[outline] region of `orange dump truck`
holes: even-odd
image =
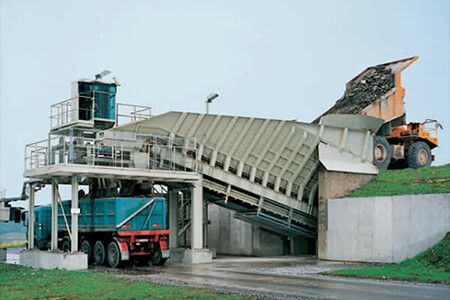
[[[374,137],[374,163],[379,169],[394,168],[418,168],[430,166],[434,157],[431,153],[432,149],[438,146],[437,129],[442,126],[435,120],[428,119],[422,123],[406,123],[406,115],[404,104],[405,89],[401,86],[401,73],[419,58],[416,56],[367,68],[347,83],[344,95],[337,101],[335,105],[315,120],[312,123],[318,123],[321,117],[328,114],[359,114],[383,119],[384,123]]]

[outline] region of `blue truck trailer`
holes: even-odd
[[[110,267],[116,267],[124,261],[135,260],[145,263],[151,263],[155,265],[163,265],[170,255],[167,243],[170,232],[166,225],[166,202],[164,198],[132,197],[110,197],[84,200],[80,200],[79,231],[80,250],[88,255],[89,263],[101,265],[107,262]],[[35,247],[42,250],[48,249],[51,241],[51,206],[41,206],[35,208]],[[70,251],[71,246],[70,239],[70,230],[71,220],[70,209],[71,201],[62,201],[58,207],[58,240],[60,249],[64,251]]]

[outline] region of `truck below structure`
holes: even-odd
[[[88,262],[97,265],[101,265],[107,262],[110,267],[114,268],[124,262],[133,260],[146,264],[150,262],[154,265],[163,265],[170,255],[167,243],[170,231],[166,226],[166,202],[164,198],[114,197],[109,198],[87,199],[79,201],[80,214],[79,219],[79,249],[88,255]],[[35,224],[34,229],[35,247],[41,250],[50,249],[51,233],[51,205],[35,207]],[[70,209],[70,201],[61,201],[58,210],[58,240],[59,248],[64,251],[70,251],[71,234],[70,229],[71,222]],[[26,226],[28,217],[24,215]]]

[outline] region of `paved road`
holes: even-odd
[[[169,263],[166,268],[161,268],[159,274],[154,274],[155,269],[151,270],[153,274],[144,274],[144,269],[140,275],[129,275],[136,279],[164,282],[164,280],[170,280],[188,283],[195,286],[212,286],[224,288],[229,290],[238,289],[257,291],[263,295],[268,292],[292,298],[298,297],[328,299],[450,299],[450,287],[439,285],[421,284],[387,281],[361,280],[315,275],[297,275],[277,274],[259,271],[260,268],[268,269],[282,266],[296,268],[308,267],[317,264],[316,260],[301,258],[277,258],[271,259],[249,258],[219,258],[212,264],[206,264],[189,266],[173,263]]]
[[[166,284],[185,284],[202,287],[213,288],[220,291],[227,292],[241,293],[266,297],[301,299],[392,299],[450,299],[450,287],[441,285],[408,283],[404,282],[351,279],[317,275],[312,273],[335,267],[336,263],[324,263],[308,257],[286,257],[264,258],[240,257],[224,257],[216,259],[210,264],[188,265],[168,262],[165,267],[142,267],[128,266],[123,268],[113,269],[105,267],[90,267],[89,271],[120,275],[124,275],[135,279]],[[18,263],[19,251],[22,249],[8,249],[7,259],[9,263]]]

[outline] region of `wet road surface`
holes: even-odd
[[[88,271],[124,276],[132,279],[172,285],[184,285],[214,289],[220,292],[269,298],[286,299],[450,299],[450,287],[442,285],[359,279],[354,279],[317,275],[317,272],[343,267],[358,267],[362,264],[347,264],[328,262],[319,262],[316,258],[306,257],[278,257],[266,258],[244,257],[219,257],[211,264],[204,264],[190,265],[168,262],[164,267],[127,265],[121,268],[111,269],[103,266],[99,267],[90,267]],[[8,263],[18,263],[20,249],[8,249],[7,258]]]
[[[233,293],[233,289],[253,291],[250,295],[259,295],[267,297],[299,299],[303,298],[336,299],[450,299],[450,287],[439,285],[389,281],[340,278],[307,273],[312,265],[317,273],[317,267],[327,269],[329,265],[336,265],[336,263],[323,263],[311,258],[294,257],[262,258],[225,257],[215,259],[212,264],[187,265],[178,263],[169,263],[164,267],[139,267],[132,269],[123,269],[123,275],[133,279],[165,284],[180,284],[203,287],[219,287],[221,291]],[[271,273],[267,270],[279,270],[281,266],[288,270],[292,268],[302,274],[302,269],[306,270],[305,275],[294,275],[279,273]]]

